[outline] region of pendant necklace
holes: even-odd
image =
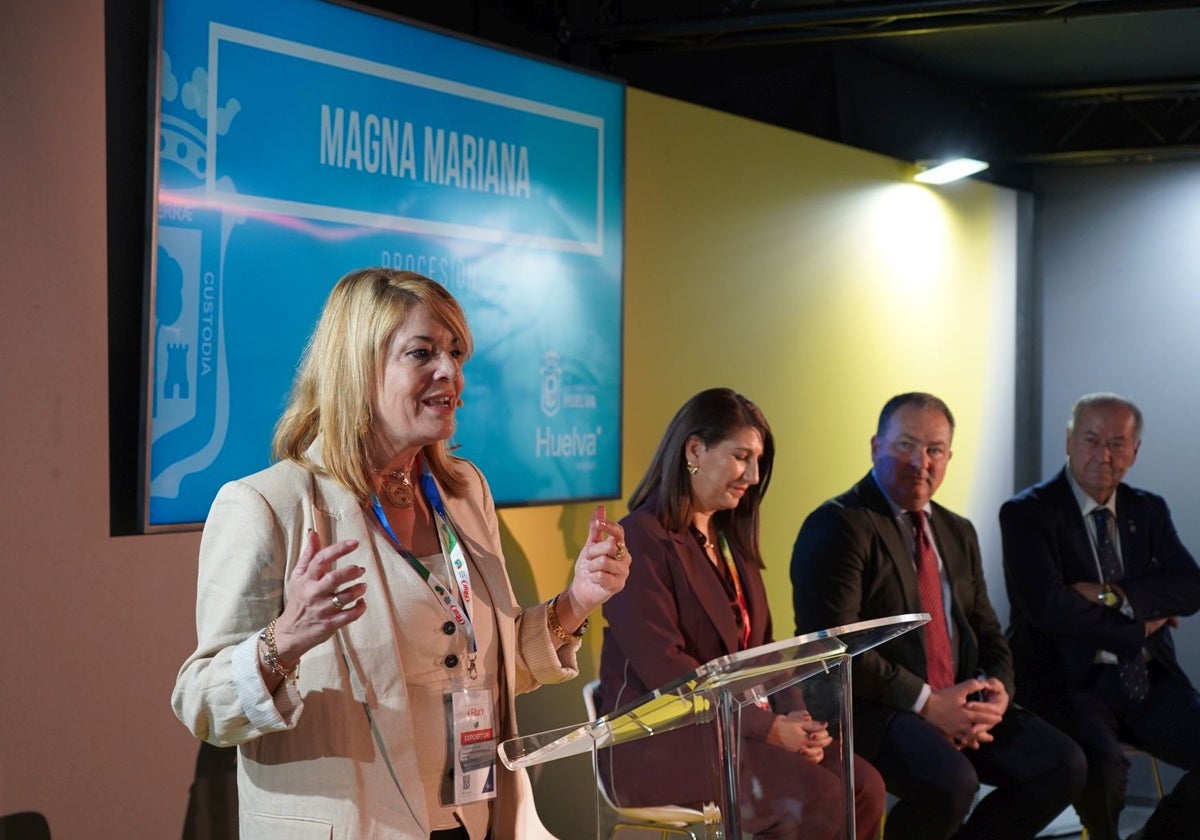
[[[414,497],[413,488],[409,479],[410,466],[408,470],[396,470],[386,473],[379,473],[382,483],[381,490],[385,501],[392,507],[406,509],[412,506]]]

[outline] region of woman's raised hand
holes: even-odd
[[[360,618],[366,610],[365,598],[366,583],[350,583],[362,577],[365,571],[360,565],[347,565],[331,568],[334,562],[358,548],[359,541],[354,539],[340,541],[322,548],[319,535],[311,528],[306,535],[300,557],[287,582],[287,601],[283,613],[276,621],[275,634],[279,658],[289,664],[297,661],[311,649],[330,638],[336,630]]]
[[[565,593],[556,600],[555,605],[559,622],[569,632],[574,632],[594,609],[602,604],[623,588],[628,577],[631,558],[624,542],[624,532],[620,524],[605,519],[605,506],[597,505],[590,520],[588,537],[576,560],[573,578]]]

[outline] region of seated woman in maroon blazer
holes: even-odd
[[[772,641],[771,620],[763,581],[758,529],[760,504],[768,484],[774,455],[773,435],[761,411],[750,400],[728,389],[710,389],[690,398],[670,422],[650,465],[630,498],[630,513],[622,522],[629,551],[635,556],[627,586],[603,606],[607,622],[601,654],[599,712],[609,713],[717,658]],[[741,713],[742,729],[740,791],[743,829],[758,838],[841,838],[846,824],[836,744],[824,724],[801,709],[782,715],[781,710],[746,706]],[[715,731],[711,725],[675,730],[602,752],[604,782],[620,806],[694,805],[718,800]],[[878,837],[885,798],[883,782],[871,764],[855,756],[855,803],[858,839]]]

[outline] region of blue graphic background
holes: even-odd
[[[379,264],[420,271],[445,284],[461,300],[476,336],[476,355],[466,368],[465,406],[459,412],[458,452],[481,466],[500,505],[614,497],[619,495],[624,91],[620,84],[317,0],[262,0],[254,2],[164,0],[155,273],[151,285],[151,391],[147,400],[148,455],[147,528],[200,524],[220,484],[268,466],[271,434],[287,395],[298,358],[330,287],[350,269]],[[424,126],[528,148],[530,195],[526,198],[424,182]],[[415,179],[321,165],[321,104],[412,123],[417,146]]]

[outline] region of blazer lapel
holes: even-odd
[[[442,493],[448,517],[457,537],[475,569],[479,574],[491,597],[494,609],[515,619],[520,610],[517,604],[502,558],[486,548],[490,543],[478,518],[477,503],[470,500],[450,498]],[[515,643],[515,639],[501,639],[505,643]],[[506,655],[514,652],[508,649]]]
[[[360,545],[358,550],[341,561],[361,565],[365,570],[363,579],[372,598],[391,597],[382,566],[383,560],[375,549],[371,526],[356,498],[328,476],[313,476],[313,524],[323,546],[342,540],[357,539]],[[361,652],[378,648],[368,642],[382,633],[394,633],[394,609],[376,609],[369,611],[361,618],[338,631],[336,640],[349,668],[355,699],[373,708],[379,708],[378,695],[402,689],[405,683],[396,657],[388,657],[379,662]]]
[[[351,690],[355,699],[365,707],[383,759],[390,768],[394,783],[419,825],[428,826],[428,818],[423,797],[411,795],[422,790],[416,756],[410,747],[413,740],[412,725],[402,664],[390,645],[380,645],[378,640],[398,637],[397,613],[382,567],[384,560],[375,549],[372,528],[362,507],[354,496],[329,477],[313,476],[313,524],[324,546],[343,539],[358,539],[361,546],[344,561],[363,566],[368,595],[375,603],[360,619],[337,631],[333,640],[347,668]],[[392,737],[386,741],[383,733],[390,733]]]
[[[1062,574],[1065,582],[1072,583],[1081,581],[1102,582],[1088,530],[1078,503],[1070,484],[1064,467],[1047,487],[1047,494],[1059,514],[1068,548],[1064,555]],[[1125,547],[1124,538],[1122,534],[1122,551]]]
[[[1146,555],[1147,541],[1138,535],[1138,524],[1146,520],[1144,500],[1122,483],[1117,490],[1117,506],[1116,523],[1120,541],[1122,562],[1125,576],[1141,577],[1152,559]]]
[[[889,512],[887,519],[877,519],[876,527],[885,546],[895,575],[900,582],[903,600],[906,609],[913,612],[922,612],[922,607],[914,560],[898,524]]]
[[[872,515],[871,521],[882,544],[886,550],[886,563],[891,565],[892,576],[899,582],[904,608],[908,612],[922,612],[921,602],[913,557],[906,537],[889,504],[872,475],[868,474],[858,485],[859,494]]]
[[[741,578],[750,616],[751,632],[749,645],[752,647],[760,645],[766,641],[769,610],[766,594],[760,571],[757,567],[749,567],[739,559],[735,558]]]
[[[738,652],[740,636],[726,591],[710,561],[706,557],[696,540],[687,532],[675,532],[670,535],[677,546],[677,553],[684,567],[684,572],[704,610],[718,632],[726,653]]]

